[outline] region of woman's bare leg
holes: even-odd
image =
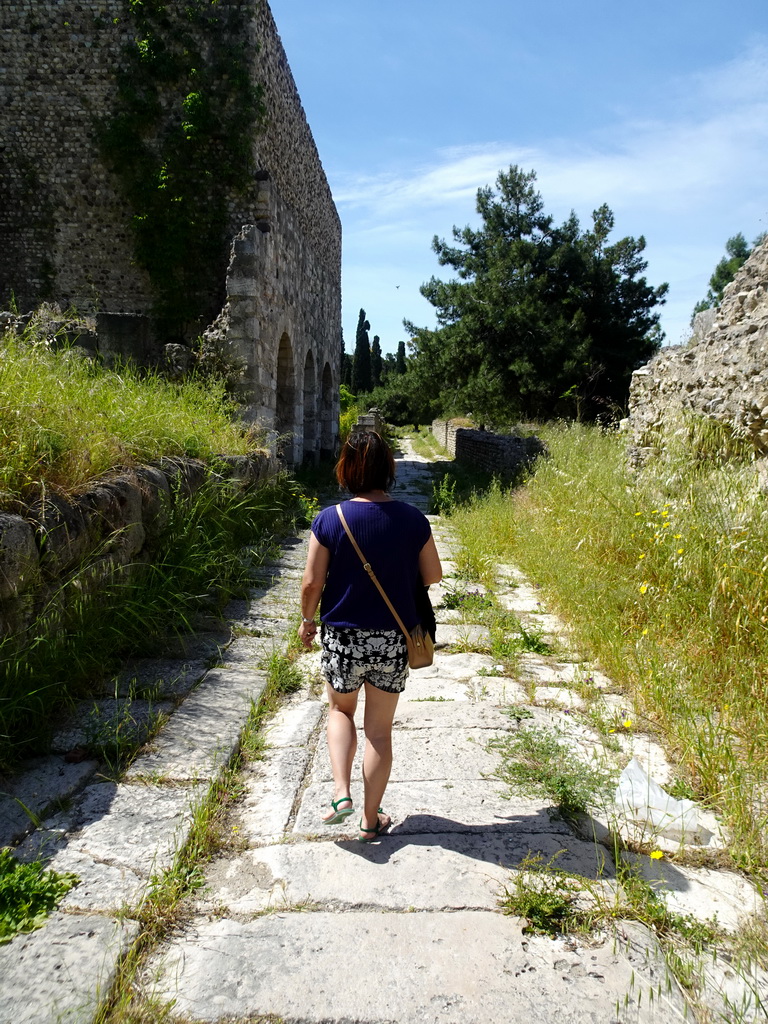
[[[327,723],[327,740],[334,782],[334,800],[350,796],[351,772],[357,746],[357,735],[354,719],[359,691],[352,693],[338,693],[326,682],[326,690],[329,702],[329,711]],[[342,804],[339,809],[343,810],[352,804]],[[334,817],[333,811],[325,817]]]
[[[363,828],[372,829],[376,827],[379,820],[378,809],[381,804],[391,771],[392,761],[392,747],[391,736],[392,724],[398,701],[399,694],[381,690],[365,682],[366,692],[364,722],[366,741],[363,767],[364,789],[364,806],[361,824]]]

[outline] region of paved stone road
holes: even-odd
[[[438,607],[439,647],[433,667],[412,674],[396,716],[394,767],[384,806],[395,822],[389,834],[371,846],[356,842],[356,815],[345,826],[325,827],[320,820],[332,790],[323,730],[326,708],[317,676],[318,654],[304,655],[300,662],[308,683],[269,724],[267,755],[242,773],[243,794],[229,818],[233,849],[205,867],[205,886],[190,903],[184,925],[152,957],[139,981],[144,997],[168,1001],[185,1021],[249,1020],[272,1014],[288,1022],[494,1024],[498,1021],[619,1024],[686,1020],[686,1002],[648,928],[628,921],[586,937],[549,938],[527,934],[522,920],[500,913],[498,898],[528,854],[558,855],[556,865],[601,884],[610,899],[616,870],[606,848],[596,841],[607,829],[608,813],[596,808],[580,835],[551,813],[547,800],[509,795],[494,774],[500,761],[488,742],[531,724],[555,728],[583,754],[605,753],[603,739],[577,715],[587,686],[600,696],[605,714],[631,713],[625,698],[593,667],[570,657],[522,656],[516,678],[500,677],[489,654],[455,652],[482,644],[483,630],[438,605],[447,588],[463,586],[453,577],[455,548],[449,528],[438,519],[432,524],[448,578],[432,597]],[[179,668],[205,658],[218,635],[201,637],[182,660],[131,667],[168,686],[191,690],[159,735],[118,784],[92,779],[70,805],[25,842],[34,851],[44,842],[56,869],[77,871],[82,880],[44,929],[0,949],[0,1022],[91,1021],[121,955],[138,933],[130,908],[138,906],[152,872],[168,864],[189,830],[190,809],[232,754],[249,707],[265,685],[258,659],[284,632],[296,608],[306,537],[287,549],[274,569],[274,583],[229,609],[236,636],[198,686],[194,671]],[[737,925],[741,914],[756,907],[755,895],[737,875],[678,867],[644,858],[636,860],[642,872],[664,887],[672,907]],[[543,609],[536,592],[513,566],[498,566],[499,601],[567,649],[566,629]],[[753,989],[768,993],[765,976],[754,969],[746,982],[714,960],[710,968],[713,1007],[722,1008],[721,990],[745,1004],[745,1020],[762,1018]],[[429,470],[409,449],[398,468],[399,494],[424,507]],[[624,754],[635,753],[662,783],[670,773],[663,751],[649,738],[630,733],[620,736]],[[716,821],[708,819],[699,842],[723,843]],[[526,709],[521,722],[502,711],[512,703]],[[358,762],[352,797],[362,800]]]

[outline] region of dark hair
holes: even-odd
[[[377,432],[368,430],[354,430],[343,445],[335,470],[337,481],[354,495],[377,489],[388,490],[395,481],[395,468],[393,456],[387,443]]]

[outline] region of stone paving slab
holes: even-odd
[[[768,1006],[768,972],[755,963],[737,961],[732,958],[713,957],[711,953],[705,953],[698,967],[699,973],[704,982],[703,991],[703,1000],[712,1013],[714,1021],[736,1021],[740,1024],[757,1024],[766,1020],[766,1010]]]
[[[589,944],[524,936],[519,921],[496,914],[459,911],[452,913],[278,913],[245,923],[226,920],[198,922],[174,942],[158,965],[163,973],[155,991],[161,998],[177,1000],[175,1009],[200,1021],[265,1014],[304,1024],[343,1022],[391,1024],[417,1020],[421,1024],[490,1024],[556,1020],[560,1024],[672,1024],[683,1019],[684,1001],[649,933],[634,932],[634,945],[611,937]],[[339,971],[341,950],[366,950],[354,963],[355,984],[345,983],[349,970]],[[258,970],[254,970],[254,950],[258,950]],[[302,964],[299,984],[295,965]]]
[[[107,698],[79,702],[65,724],[52,738],[50,748],[53,753],[64,754],[74,750],[85,749],[91,751],[133,748],[141,746],[156,728],[161,716],[167,716],[174,707],[170,702],[125,698]]]
[[[525,653],[519,656],[517,674],[519,679],[528,683],[544,686],[560,684],[572,684],[579,677],[580,667],[573,663],[558,661],[552,658],[537,654]]]
[[[0,947],[0,1020],[6,1024],[91,1024],[100,1001],[105,998],[113,981],[120,959],[138,934],[139,924],[128,919],[115,920],[98,915],[76,916],[56,912],[48,921],[44,929],[15,937],[11,943]]]
[[[499,604],[506,610],[511,611],[517,614],[544,612],[541,592],[521,580],[511,593],[502,593],[498,595]]]
[[[316,732],[323,714],[325,705],[319,701],[305,701],[300,703],[284,706],[265,727],[263,734],[268,746],[272,748],[280,748],[306,746],[310,739]]]
[[[42,818],[49,807],[60,801],[67,800],[80,790],[94,774],[98,766],[98,761],[86,760],[73,764],[67,763],[62,756],[46,756],[26,761],[20,774],[14,779],[0,780],[0,847],[12,844],[36,826],[25,808],[36,818]]]
[[[105,783],[88,786],[74,811],[74,821],[70,826],[68,850],[90,856],[94,861],[126,867],[145,878],[171,864],[175,853],[185,840],[191,823],[192,807],[206,794],[206,786],[175,787]]]
[[[466,702],[401,700],[398,705],[393,724],[394,730],[404,729],[415,730],[437,728],[453,728],[460,724],[461,729],[490,729],[496,731],[509,731],[518,727],[510,717],[491,704],[472,704],[466,707]]]
[[[553,816],[550,803],[544,799],[517,796],[509,797],[501,784],[495,780],[463,780],[449,781],[443,779],[431,781],[390,782],[385,797],[385,809],[393,818],[392,834],[426,834],[456,832],[475,832],[491,834],[496,832],[514,830],[527,834],[542,832],[572,837],[574,833],[563,820]],[[310,784],[303,792],[293,828],[295,834],[323,835],[327,830],[321,819],[329,805],[332,791],[327,781]],[[358,777],[353,777],[352,795],[357,808],[362,807],[362,785]],[[350,819],[349,834],[356,835],[354,827],[359,821],[359,815]]]
[[[225,907],[229,915],[242,916],[310,901],[313,905],[333,905],[336,909],[425,910],[497,909],[499,896],[510,883],[510,872],[528,856],[540,854],[545,860],[555,857],[558,867],[590,878],[613,877],[613,867],[607,864],[604,850],[571,837],[565,845],[563,835],[544,833],[527,835],[519,831],[500,833],[393,834],[370,846],[356,841],[357,829],[353,826],[354,837],[331,838],[340,830],[335,826],[325,826],[326,842],[283,844],[247,851],[235,858],[214,863],[206,872],[206,883],[215,895],[217,908]]]
[[[481,779],[492,773],[498,767],[498,755],[486,749],[488,742],[497,735],[487,729],[457,727],[451,728],[435,728],[428,730],[403,730],[393,733],[393,763],[391,781]],[[311,782],[331,781],[332,777],[327,750],[321,745],[309,776]],[[360,778],[362,771],[363,744],[359,744],[353,767],[353,777]]]
[[[464,623],[441,624],[436,633],[436,648],[458,645],[462,646],[489,649],[491,643],[490,630],[484,626],[466,622]]]
[[[244,774],[242,780],[245,787],[245,795],[238,805],[236,815],[239,834],[248,841],[271,841],[282,836],[287,828],[305,778],[310,752],[305,748],[287,748],[268,751],[264,761],[250,767]]]
[[[123,777],[129,781],[144,778],[158,778],[177,781],[211,780],[228,764],[239,746],[240,736],[252,702],[258,700],[266,685],[266,674],[255,670],[239,667],[212,669],[201,684],[185,701],[146,752],[137,757]]]
[[[731,871],[696,868],[676,864],[666,859],[654,860],[647,856],[623,852],[621,857],[632,865],[653,888],[664,896],[666,905],[674,912],[704,920],[716,919],[718,926],[729,932],[735,932],[747,919],[763,912],[765,904],[752,885],[740,875]]]
[[[501,674],[499,675],[477,675],[468,680],[466,684],[468,697],[472,701],[483,702],[490,705],[510,706],[528,703],[528,694],[524,684]]]
[[[564,687],[542,686],[536,685],[534,695],[535,704],[542,706],[554,704],[560,707],[578,710],[585,710],[586,702],[574,691]]]
[[[208,659],[193,659],[195,660],[143,658],[129,661],[115,678],[115,685],[118,696],[126,697],[135,695],[142,696],[150,695],[156,699],[177,698],[186,695],[205,674],[209,666]]]
[[[61,873],[74,873],[79,879],[79,883],[65,896],[60,905],[61,910],[83,912],[114,913],[122,911],[127,907],[134,909],[142,904],[149,890],[150,880],[124,864],[110,864],[94,860],[90,853],[82,853],[75,849],[73,844],[66,844],[45,864],[48,869]]]

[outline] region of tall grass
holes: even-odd
[[[7,495],[28,497],[44,487],[71,489],[112,468],[129,465],[167,455],[187,454],[205,459],[214,453],[242,454],[255,446],[253,437],[233,419],[224,384],[210,379],[174,384],[153,373],[141,373],[128,367],[111,371],[66,349],[56,351],[7,332],[0,341],[0,490]]]
[[[175,499],[162,541],[151,563],[121,567],[96,591],[88,585],[89,574],[99,569],[98,563],[86,566],[65,582],[24,632],[0,639],[0,769],[34,747],[43,744],[59,710],[78,697],[98,691],[105,674],[125,656],[153,653],[162,638],[187,630],[193,613],[202,607],[217,611],[231,595],[246,591],[251,571],[272,549],[274,537],[310,520],[315,508],[304,498],[296,484],[286,476],[254,491],[240,492],[228,483],[210,482],[192,500]]]
[[[592,653],[615,679],[628,687],[638,707],[665,737],[696,795],[720,809],[735,832],[734,853],[745,868],[755,870],[768,863],[768,707],[766,681],[768,677],[768,498],[759,488],[755,469],[739,444],[709,425],[692,421],[670,438],[665,454],[650,461],[636,477],[627,469],[625,436],[579,425],[547,427],[540,432],[550,451],[523,488],[509,492],[497,484],[455,511],[453,521],[466,547],[466,557],[486,566],[489,558],[516,560],[544,590],[552,604],[572,623],[578,644]]]

